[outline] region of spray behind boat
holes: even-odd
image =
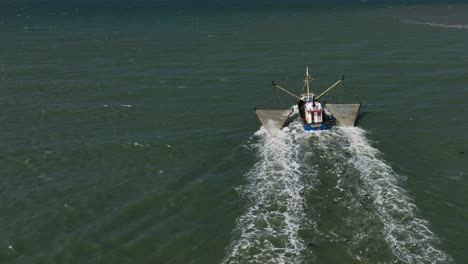
[[[354,126],[361,104],[332,104],[328,103],[323,106],[321,102],[318,100],[319,98],[344,81],[344,76],[316,97],[310,87],[310,81],[313,80],[310,76],[308,68],[306,66],[306,74],[303,85],[301,95],[299,96],[280,86],[273,81],[272,85],[282,91],[298,99],[297,103],[300,115],[303,122],[305,130],[325,130],[329,129],[335,124],[343,126]],[[256,109],[256,113],[264,127],[271,135],[275,135],[286,123],[290,117],[293,111],[292,109],[282,109],[278,110],[268,109]],[[325,109],[332,115],[327,115]],[[302,93],[305,89],[307,93]]]

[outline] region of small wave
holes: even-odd
[[[277,134],[274,138],[269,136],[266,130],[262,128],[256,134],[259,140],[254,146],[258,152],[259,160],[245,176],[249,183],[238,191],[249,200],[250,204],[243,215],[237,219],[235,234],[227,250],[227,254],[221,263],[300,263],[301,253],[305,248],[305,244],[299,236],[299,228],[304,216],[302,192],[304,188],[301,178],[300,166],[298,159],[300,148],[299,140],[301,132],[284,129]]]
[[[147,144],[144,144],[136,142],[128,142],[127,145],[131,145],[139,147],[148,147],[151,145]]]
[[[447,24],[430,22],[424,22],[406,19],[401,19],[400,22],[408,24],[425,25],[435,27],[453,28],[460,29],[468,29],[468,25]]]

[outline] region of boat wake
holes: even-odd
[[[247,199],[248,204],[243,215],[238,218],[231,242],[222,263],[280,263],[355,262],[450,263],[454,260],[444,252],[436,248],[439,242],[436,236],[428,229],[429,223],[421,217],[414,202],[401,185],[404,178],[393,171],[391,167],[381,158],[378,150],[372,147],[363,130],[359,128],[335,128],[329,131],[311,133],[303,131],[299,122],[294,122],[271,138],[263,127],[255,135],[255,139],[252,145],[258,154],[258,162],[244,175],[248,184],[238,188],[241,196]]]
[[[342,171],[348,171],[340,175],[337,186],[343,191],[352,190],[356,191],[354,204],[364,208],[365,214],[350,216],[356,222],[361,222],[361,228],[357,228],[352,239],[350,249],[355,251],[355,259],[373,260],[372,255],[378,252],[364,252],[369,245],[370,240],[383,238],[388,248],[396,259],[404,263],[450,263],[454,260],[443,251],[435,249],[439,242],[434,233],[429,230],[427,221],[418,215],[418,210],[412,199],[400,185],[405,178],[397,174],[380,156],[380,152],[372,146],[365,135],[365,131],[359,128],[338,128],[327,134],[323,133],[320,146],[326,153],[343,153],[339,160],[343,161],[342,165],[338,165]],[[360,179],[349,179],[355,175]]]
[[[301,179],[301,166],[299,160],[301,144],[301,135],[298,129],[292,130],[284,129],[275,135],[277,137],[270,137],[266,130],[262,128],[254,135],[258,140],[253,146],[258,153],[259,160],[245,176],[249,183],[238,190],[249,201],[249,205],[245,213],[237,219],[235,236],[228,249],[228,253],[221,263],[296,263],[300,262],[302,252],[305,248],[304,242],[299,235],[299,229],[304,218],[303,207],[304,200],[302,195],[304,184]]]

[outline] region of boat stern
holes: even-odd
[[[327,130],[331,127],[328,123],[321,123],[319,124],[306,124],[304,125],[304,129],[307,131]]]

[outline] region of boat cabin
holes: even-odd
[[[298,102],[298,108],[301,116],[305,123],[306,124],[319,124],[323,123],[323,108],[320,102],[319,102],[315,99],[315,95],[311,95],[313,96],[302,96],[300,100]]]

